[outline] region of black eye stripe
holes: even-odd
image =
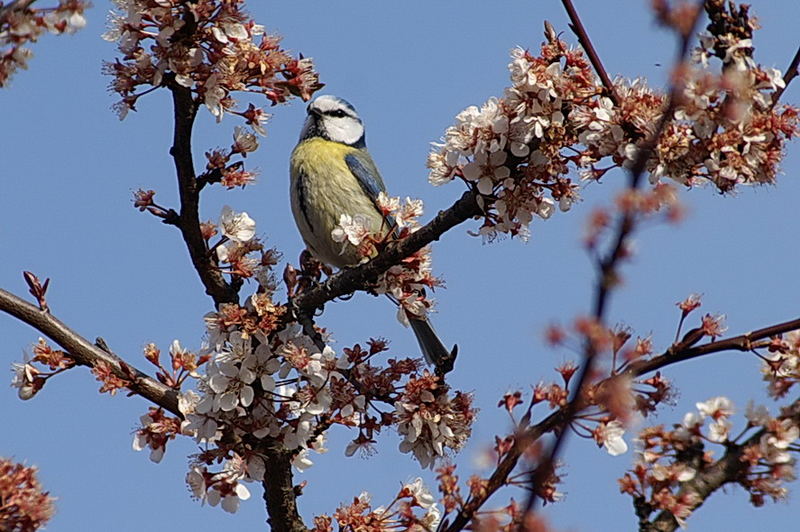
[[[347,116],[354,118],[352,115],[340,109],[336,109],[332,110],[324,111],[322,113],[323,115],[335,117],[339,118]]]

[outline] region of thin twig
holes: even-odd
[[[791,81],[800,74],[800,45],[798,48],[792,60],[783,77],[784,87],[779,87],[773,94],[772,99],[773,105],[777,103]]]
[[[173,96],[174,116],[173,146],[169,149],[175,164],[179,187],[180,203],[180,211],[177,226],[180,230],[194,266],[209,296],[213,299],[216,306],[226,303],[238,303],[238,295],[236,289],[228,283],[213,262],[207,251],[200,227],[199,209],[200,189],[196,178],[192,157],[191,138],[194,121],[198,107],[192,96],[191,90],[176,83],[173,77],[166,82]]]
[[[562,0],[562,2],[571,22],[569,26],[576,35],[580,43],[587,55],[593,67],[607,91],[615,106],[620,105],[620,100],[615,88],[594,47],[571,0]]]
[[[753,344],[759,340],[772,338],[794,330],[800,329],[800,318],[799,318],[736,336],[711,342],[701,345],[678,350],[670,349],[658,356],[649,359],[633,362],[623,373],[633,377],[659,370],[663,367],[709,354],[725,351],[735,351],[750,352]]]
[[[66,351],[71,358],[81,365],[95,367],[99,361],[109,365],[116,376],[129,381],[132,373],[136,377],[128,387],[133,392],[178,416],[183,417],[178,408],[177,392],[145,374],[131,365],[94,344],[74,331],[50,313],[40,309],[7,291],[0,289],[0,309],[36,329],[53,340]]]

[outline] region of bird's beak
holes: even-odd
[[[315,119],[320,117],[321,116],[321,112],[317,109],[309,106],[307,109],[307,113],[309,116],[313,116]]]

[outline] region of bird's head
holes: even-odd
[[[320,137],[331,141],[361,148],[365,146],[365,136],[363,123],[352,105],[344,99],[330,95],[324,95],[316,98],[307,105],[307,117],[300,136],[300,141],[315,137]]]

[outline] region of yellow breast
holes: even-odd
[[[308,248],[319,260],[339,268],[356,264],[361,260],[352,245],[332,241],[331,232],[339,223],[341,214],[368,216],[375,231],[380,228],[383,221],[372,200],[367,195],[345,162],[345,156],[357,150],[353,147],[319,138],[313,138],[299,143],[291,155],[290,170],[291,179],[290,192],[292,209],[296,223]]]

